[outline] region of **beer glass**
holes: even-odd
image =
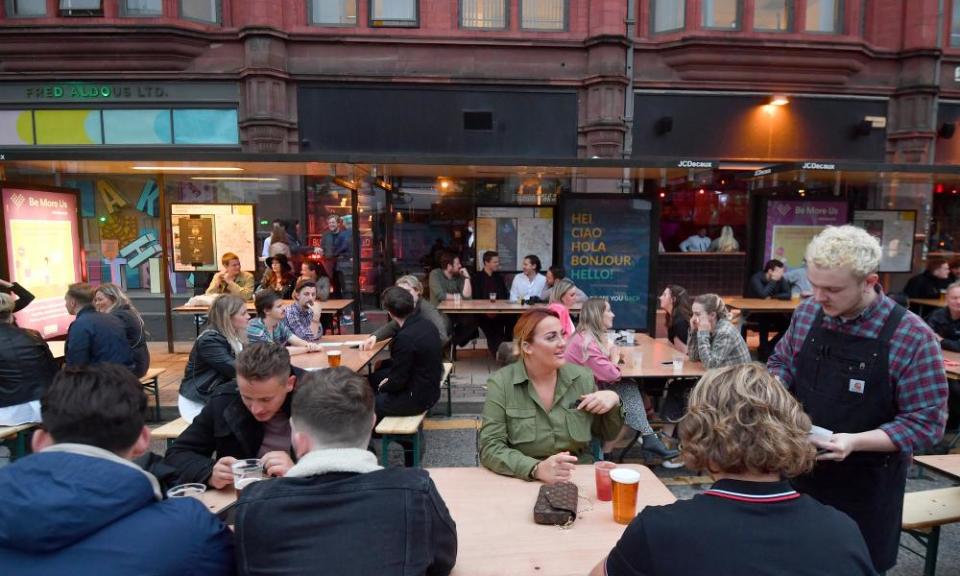
[[[206,492],[206,485],[199,483],[189,483],[175,486],[169,489],[166,494],[168,498],[193,497],[198,498]]]
[[[332,349],[327,352],[327,359],[329,367],[333,368],[341,366],[341,349]]]
[[[610,472],[612,488],[612,502],[614,521],[620,524],[629,524],[636,515],[638,488],[641,473],[628,468],[616,468]]]

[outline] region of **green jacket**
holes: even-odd
[[[562,451],[569,451],[580,459],[580,463],[591,463],[593,459],[588,447],[593,436],[606,440],[616,439],[623,423],[623,408],[614,409],[601,416],[570,408],[571,403],[583,395],[598,390],[592,372],[585,368],[568,363],[559,369],[553,407],[549,412],[545,411],[528,377],[522,359],[503,368],[489,377],[480,438],[480,460],[482,465],[497,473],[528,479],[533,468],[539,461]]]

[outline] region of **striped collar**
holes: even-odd
[[[727,479],[723,479],[716,482],[711,488],[703,493],[707,495],[743,502],[758,503],[775,503],[799,498],[800,494],[794,490],[787,481],[769,482],[755,482]]]

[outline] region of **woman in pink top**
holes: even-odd
[[[557,313],[561,320],[564,332],[564,336],[568,338],[574,334],[575,328],[569,312],[572,307],[577,303],[577,295],[579,291],[576,287],[573,282],[565,278],[556,281],[554,285],[549,291],[549,302],[548,309],[552,310]]]
[[[592,369],[599,387],[612,389],[620,395],[626,414],[625,422],[627,426],[641,434],[643,449],[653,453],[665,460],[676,457],[679,451],[667,449],[649,423],[641,393],[635,382],[621,382],[621,371],[618,366],[620,359],[620,349],[613,343],[607,343],[605,333],[613,327],[614,314],[608,302],[602,298],[590,298],[583,304],[576,331],[567,344],[565,355],[567,361]],[[604,443],[603,450],[607,460],[614,446],[615,441]]]

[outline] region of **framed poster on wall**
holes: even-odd
[[[527,255],[534,254],[540,259],[543,272],[553,265],[554,207],[506,207],[482,206],[477,208],[476,215],[477,236],[476,240],[477,252],[477,267],[482,267],[482,253],[491,250],[499,253],[501,271],[520,271],[523,258]]]
[[[562,264],[568,277],[590,297],[602,297],[608,300],[615,315],[614,326],[618,329],[647,330],[651,328],[650,299],[651,280],[653,204],[647,200],[628,196],[591,194],[587,195],[567,195],[561,199]]]
[[[853,217],[853,224],[864,229],[880,241],[882,249],[882,253],[879,271],[883,273],[906,272],[911,272],[913,256],[917,214],[915,210],[856,210]]]
[[[807,246],[812,238],[829,225],[839,226],[848,223],[849,206],[846,201],[792,200],[768,199],[766,207],[765,240],[763,255],[765,260],[776,259],[782,261],[790,268],[801,267]]]
[[[174,268],[175,272],[216,271],[221,268],[220,259],[225,252],[233,252],[239,256],[242,270],[256,271],[255,226],[255,213],[253,204],[171,204],[170,213]]]
[[[83,280],[82,241],[79,226],[79,201],[77,192],[73,190],[3,183],[0,193],[0,221],[3,227],[0,255],[2,274],[7,281],[19,283],[35,295],[35,300],[14,316],[19,326],[37,331],[45,338],[64,335],[73,319],[65,309],[64,296],[69,285]]]

